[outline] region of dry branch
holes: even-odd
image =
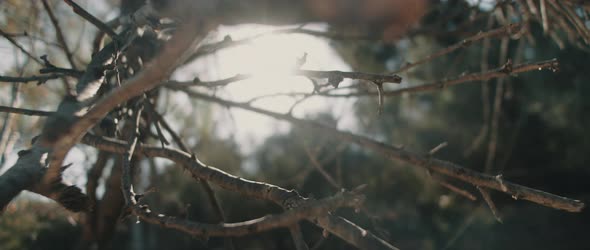
[[[169,75],[181,61],[186,50],[193,45],[199,35],[204,36],[206,32],[203,25],[198,29],[193,26],[197,21],[181,26],[178,33],[165,47],[160,55],[140,74],[121,87],[114,90],[96,103],[90,111],[83,116],[79,117],[81,111],[85,109],[89,99],[95,95],[103,79],[105,67],[117,52],[116,40],[95,55],[77,85],[78,96],[67,96],[63,99],[54,115],[50,116],[45,123],[43,131],[31,148],[20,155],[16,164],[0,177],[0,207],[5,207],[21,190],[28,189],[53,199],[72,211],[87,210],[90,206],[88,198],[83,194],[79,188],[62,183],[61,176],[63,170],[62,165],[63,159],[71,147],[93,126],[98,122],[114,107],[154,87]]]
[[[2,106],[0,106],[0,112],[7,113],[11,113],[27,115],[32,116],[50,116],[56,113],[55,112],[45,111],[27,109],[10,107]]]
[[[193,46],[202,39],[206,33],[207,25],[196,28],[191,25],[185,25],[178,30],[174,39],[167,43],[161,54],[152,61],[140,74],[129,80],[119,88],[115,89],[103,97],[83,116],[75,120],[68,130],[61,134],[54,143],[51,143],[54,149],[51,155],[52,159],[47,173],[44,177],[43,182],[48,183],[59,177],[58,169],[62,163],[65,156],[72,146],[79,141],[86,132],[118,105],[155,87],[171,74],[178,64],[182,61],[185,56],[185,51]],[[195,19],[188,24],[197,23]]]
[[[289,74],[294,75],[316,78],[322,78],[329,79],[329,81],[338,81],[334,83],[337,84],[345,78],[352,79],[383,83],[401,83],[402,78],[394,74],[375,74],[359,72],[328,71],[305,70],[295,70]],[[214,81],[200,81],[197,77],[191,81],[182,82],[176,81],[170,81],[164,85],[174,87],[188,87],[193,86],[216,87],[226,86],[231,83],[252,78],[254,75],[244,74],[239,74],[232,77]]]
[[[379,153],[391,159],[399,160],[415,166],[423,167],[444,175],[455,178],[476,186],[494,189],[510,195],[515,199],[522,199],[537,203],[545,206],[572,212],[580,212],[584,207],[584,203],[580,201],[556,195],[535,189],[515,184],[497,177],[485,174],[445,161],[434,158],[427,154],[421,154],[407,150],[402,147],[395,147],[361,136],[331,128],[315,122],[299,119],[291,116],[273,112],[251,106],[247,104],[234,102],[210,96],[209,95],[185,89],[184,92],[195,98],[220,104],[227,107],[234,107],[247,110],[289,122],[298,126],[309,128],[328,136],[332,136],[341,140],[357,144],[372,151]]]
[[[155,146],[148,146],[138,145],[133,154],[140,154],[149,157],[159,157],[169,159],[188,170],[193,176],[210,182],[230,191],[258,199],[269,200],[282,207],[287,208],[295,208],[302,204],[306,204],[307,200],[300,196],[297,192],[266,183],[247,180],[224,172],[214,167],[205,165],[189,154],[185,152],[167,148],[163,148]],[[398,249],[366,230],[343,218],[332,215],[311,219],[310,221],[325,229],[353,245],[362,249]],[[97,148],[101,150],[122,154],[126,152],[128,143],[122,141],[88,134],[82,138],[82,142],[86,144]]]
[[[62,74],[49,74],[47,75],[34,76],[24,77],[16,77],[4,76],[0,76],[0,82],[18,83],[22,83],[35,82],[43,83],[49,80],[60,78],[66,76]]]
[[[554,72],[558,70],[559,66],[557,59],[552,59],[550,60],[513,65],[510,60],[500,67],[487,71],[479,73],[464,74],[454,78],[438,81],[431,83],[415,86],[402,88],[395,90],[385,91],[381,94],[384,96],[397,96],[406,93],[411,93],[427,91],[438,90],[464,83],[506,77],[520,73],[537,70],[550,70]],[[376,92],[361,92],[359,93],[333,94],[325,93],[320,93],[321,96],[338,97],[374,96],[379,94]]]
[[[469,46],[475,42],[482,40],[496,37],[509,36],[518,33],[521,28],[519,24],[511,24],[496,29],[484,32],[480,32],[477,34],[441,50],[418,60],[412,63],[408,63],[393,73],[397,74],[406,71],[416,66],[426,63],[455,51],[459,49],[464,48]]]
[[[69,63],[72,68],[72,69],[76,69],[76,65],[73,59],[73,56],[71,52],[64,36],[60,24],[59,26],[59,21],[58,21],[46,0],[42,0],[42,3],[53,25],[56,32],[56,36],[58,41],[64,52]]]
[[[71,6],[72,10],[77,14],[91,23],[97,27],[98,29],[107,34],[112,38],[117,38],[117,33],[112,30],[109,26],[95,17],[73,1],[71,0],[64,0],[65,3]]]

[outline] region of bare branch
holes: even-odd
[[[552,59],[550,60],[514,65],[509,61],[501,67],[484,72],[478,73],[465,74],[454,78],[442,80],[437,82],[410,87],[401,88],[396,90],[386,91],[382,92],[384,96],[396,96],[405,93],[411,93],[427,91],[438,90],[463,83],[506,77],[516,74],[531,71],[548,69],[546,70],[557,71],[559,66],[557,59]],[[376,92],[362,92],[358,93],[337,94],[320,93],[321,96],[338,97],[372,96],[379,94]]]
[[[0,28],[0,35],[1,35],[16,47],[22,52],[26,55],[31,59],[38,63],[38,64],[43,65],[42,61],[38,58],[34,56],[31,54],[15,40],[11,37],[11,35],[5,32]]]
[[[194,176],[216,184],[225,189],[259,199],[269,200],[285,208],[294,208],[301,204],[305,204],[306,200],[293,190],[287,190],[280,187],[265,183],[252,181],[231,175],[211,166],[205,165],[187,153],[172,149],[166,148],[138,145],[134,153],[144,155],[150,157],[160,157],[169,159],[188,170]],[[370,232],[341,217],[330,215],[318,218],[310,220],[331,233],[343,239],[353,245],[362,249],[397,249]],[[82,142],[88,145],[93,146],[99,149],[115,153],[124,153],[127,149],[127,143],[119,140],[95,136],[88,134],[82,138]]]
[[[64,36],[60,24],[59,26],[59,21],[58,21],[46,0],[42,0],[42,3],[46,11],[49,16],[52,23],[55,29],[57,39],[65,54],[68,61],[69,61],[70,65],[73,69],[76,69],[76,65],[73,59],[72,53],[68,47],[66,40]]]
[[[467,47],[478,41],[490,38],[508,36],[518,33],[521,27],[519,24],[511,24],[506,26],[492,30],[484,32],[480,32],[474,36],[470,37],[450,46],[432,54],[431,54],[412,63],[408,63],[393,73],[397,74],[406,71],[416,66],[426,63],[455,51],[459,49]]]
[[[176,33],[176,37],[167,43],[159,56],[158,56],[139,74],[120,87],[112,91],[99,100],[85,115],[75,120],[69,129],[60,135],[54,143],[51,143],[53,148],[51,164],[44,178],[43,182],[47,183],[50,182],[59,176],[58,170],[65,156],[69,150],[84,134],[89,129],[106,116],[106,114],[118,105],[155,87],[171,74],[176,67],[183,59],[186,55],[185,51],[196,44],[206,34],[206,30],[210,28],[202,23],[200,28],[196,28],[191,24],[198,23],[194,20],[179,29]]]
[[[183,91],[192,97],[220,104],[227,107],[234,107],[254,112],[289,122],[295,125],[312,129],[325,135],[332,136],[341,140],[357,144],[377,153],[379,153],[393,160],[399,160],[415,166],[423,167],[444,175],[458,179],[476,186],[491,188],[505,193],[510,195],[515,199],[522,199],[537,203],[545,206],[572,212],[580,212],[585,206],[583,202],[512,183],[490,175],[485,174],[445,161],[433,158],[427,155],[409,151],[401,147],[395,147],[364,137],[341,131],[313,122],[304,120],[254,107],[246,104],[229,101],[190,90],[186,89]]]
[[[121,103],[154,87],[169,75],[176,66],[182,59],[186,49],[192,46],[199,36],[204,36],[205,25],[196,30],[193,25],[198,22],[193,22],[180,28],[177,36],[167,44],[160,55],[141,73],[120,88],[116,89],[99,101],[87,114],[80,118],[78,116],[88,103],[80,102],[76,97],[68,95],[62,101],[56,113],[47,119],[43,131],[31,148],[19,156],[19,160],[4,174],[0,178],[0,207],[5,207],[22,189],[29,189],[55,200],[72,211],[81,211],[89,208],[88,197],[82,194],[79,188],[65,184],[61,178],[63,159],[68,151],[80,138],[84,133],[98,122],[113,108]],[[105,64],[117,50],[112,42],[95,56],[78,83],[79,93],[88,91],[86,98],[93,96],[98,88],[92,86],[100,86]],[[45,163],[50,165],[47,169]]]
[[[401,83],[402,78],[393,74],[375,74],[359,72],[328,71],[304,70],[296,70],[290,73],[290,74],[294,75],[317,78],[323,78],[335,81],[335,85],[341,82],[344,78],[385,83]],[[166,86],[171,87],[184,87],[195,86],[216,87],[225,86],[231,83],[252,78],[254,75],[242,74],[237,74],[239,75],[215,81],[201,82],[197,77],[192,81],[184,82],[174,81],[170,81],[164,85]]]
[[[73,1],[71,0],[64,0],[65,3],[71,6],[72,10],[77,14],[88,21],[94,25],[100,30],[107,34],[112,38],[115,39],[118,37],[117,33],[112,30],[109,26],[95,17]]]
[[[437,183],[446,188],[470,200],[474,201],[478,200],[477,199],[474,195],[469,192],[454,185],[439,177],[433,176],[433,178]]]
[[[150,113],[154,115],[156,119],[156,122],[160,122],[164,128],[165,128],[182,151],[189,152],[190,151],[178,134],[174,131],[172,129],[168,123],[161,114],[158,113],[149,101],[146,101],[146,107]],[[218,221],[223,222],[227,222],[226,217],[216,196],[213,190],[207,181],[201,179],[199,182],[207,195],[209,203],[215,212]],[[227,238],[226,241],[228,246],[232,246],[231,248],[233,249],[233,241],[231,238]]]
[[[129,162],[137,145],[137,137],[134,133],[123,156],[124,160],[122,179],[122,187],[126,202],[131,209],[133,214],[139,216],[142,220],[165,227],[175,229],[196,236],[241,236],[264,231],[279,227],[287,227],[303,219],[324,215],[331,211],[343,206],[349,206],[354,207],[359,206],[364,198],[353,193],[341,193],[333,197],[317,201],[307,201],[293,209],[285,212],[279,215],[268,215],[261,218],[243,222],[235,223],[211,224],[203,224],[160,214],[153,213],[147,206],[138,204],[131,182],[131,178]],[[137,115],[136,122],[139,123],[139,115]]]
[[[44,111],[27,109],[19,108],[8,107],[4,106],[0,106],[0,112],[13,113],[26,115],[33,116],[50,116],[54,114],[56,112]]]
[[[48,75],[33,76],[25,77],[16,77],[4,76],[0,76],[0,82],[19,83],[23,83],[34,82],[43,83],[49,80],[60,78],[64,76],[63,74],[50,74]]]

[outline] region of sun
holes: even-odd
[[[278,27],[259,25],[243,25],[235,27],[221,27],[218,32],[217,41],[229,34],[234,41],[256,37],[248,43],[224,49],[204,58],[199,61],[199,66],[191,68],[200,68],[200,72],[187,72],[198,75],[200,79],[205,81],[222,79],[240,74],[250,74],[252,78],[234,83],[222,88],[215,94],[234,101],[244,102],[256,98],[252,105],[272,111],[284,113],[290,111],[298,100],[298,96],[275,95],[279,93],[312,93],[313,85],[308,78],[293,75],[292,71],[297,68],[298,61],[306,54],[306,60],[301,69],[350,71],[350,68],[330,45],[328,40],[308,35],[293,33],[273,34],[273,31],[294,27]],[[218,128],[218,132],[222,134],[228,131],[241,144],[254,144],[259,145],[263,139],[275,133],[288,130],[290,125],[250,112],[236,109],[232,109],[226,119],[232,121],[221,126],[231,126],[226,128]],[[340,117],[351,109],[351,100],[328,100],[314,97],[310,98],[299,104],[291,111],[294,116],[301,117],[320,112],[331,112]],[[309,29],[325,29],[320,25],[307,25]],[[225,112],[215,112],[221,115]]]

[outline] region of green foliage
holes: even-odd
[[[77,242],[80,231],[72,214],[70,214],[56,204],[38,201],[19,199],[9,206],[4,213],[0,222],[0,245],[2,249],[9,250],[34,249],[42,249],[47,250],[56,249],[71,249]]]

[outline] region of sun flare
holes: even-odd
[[[206,64],[207,70],[201,73],[209,80],[215,80],[234,76],[238,74],[250,74],[252,78],[230,84],[219,93],[235,101],[248,101],[256,98],[252,105],[276,112],[287,112],[292,109],[292,114],[301,117],[323,111],[331,112],[336,116],[342,117],[345,112],[350,110],[351,102],[346,100],[338,100],[336,106],[333,100],[328,100],[321,98],[310,98],[301,103],[297,103],[299,96],[281,95],[281,93],[310,93],[313,89],[313,85],[308,78],[292,75],[294,69],[337,70],[349,71],[350,67],[341,59],[329,44],[327,40],[303,34],[275,34],[273,35],[262,35],[248,43],[225,49],[203,60]],[[260,115],[245,111],[237,110],[231,110],[231,119],[235,125],[229,129],[220,129],[220,131],[234,131],[238,141],[251,141],[253,137],[256,144],[278,130],[288,131],[289,126]],[[218,33],[218,39],[222,38],[227,34],[231,34],[234,41],[272,32],[276,27],[256,25],[243,25],[236,27],[222,27]],[[299,67],[298,65],[305,54],[306,61]],[[319,25],[315,28],[323,29]]]

